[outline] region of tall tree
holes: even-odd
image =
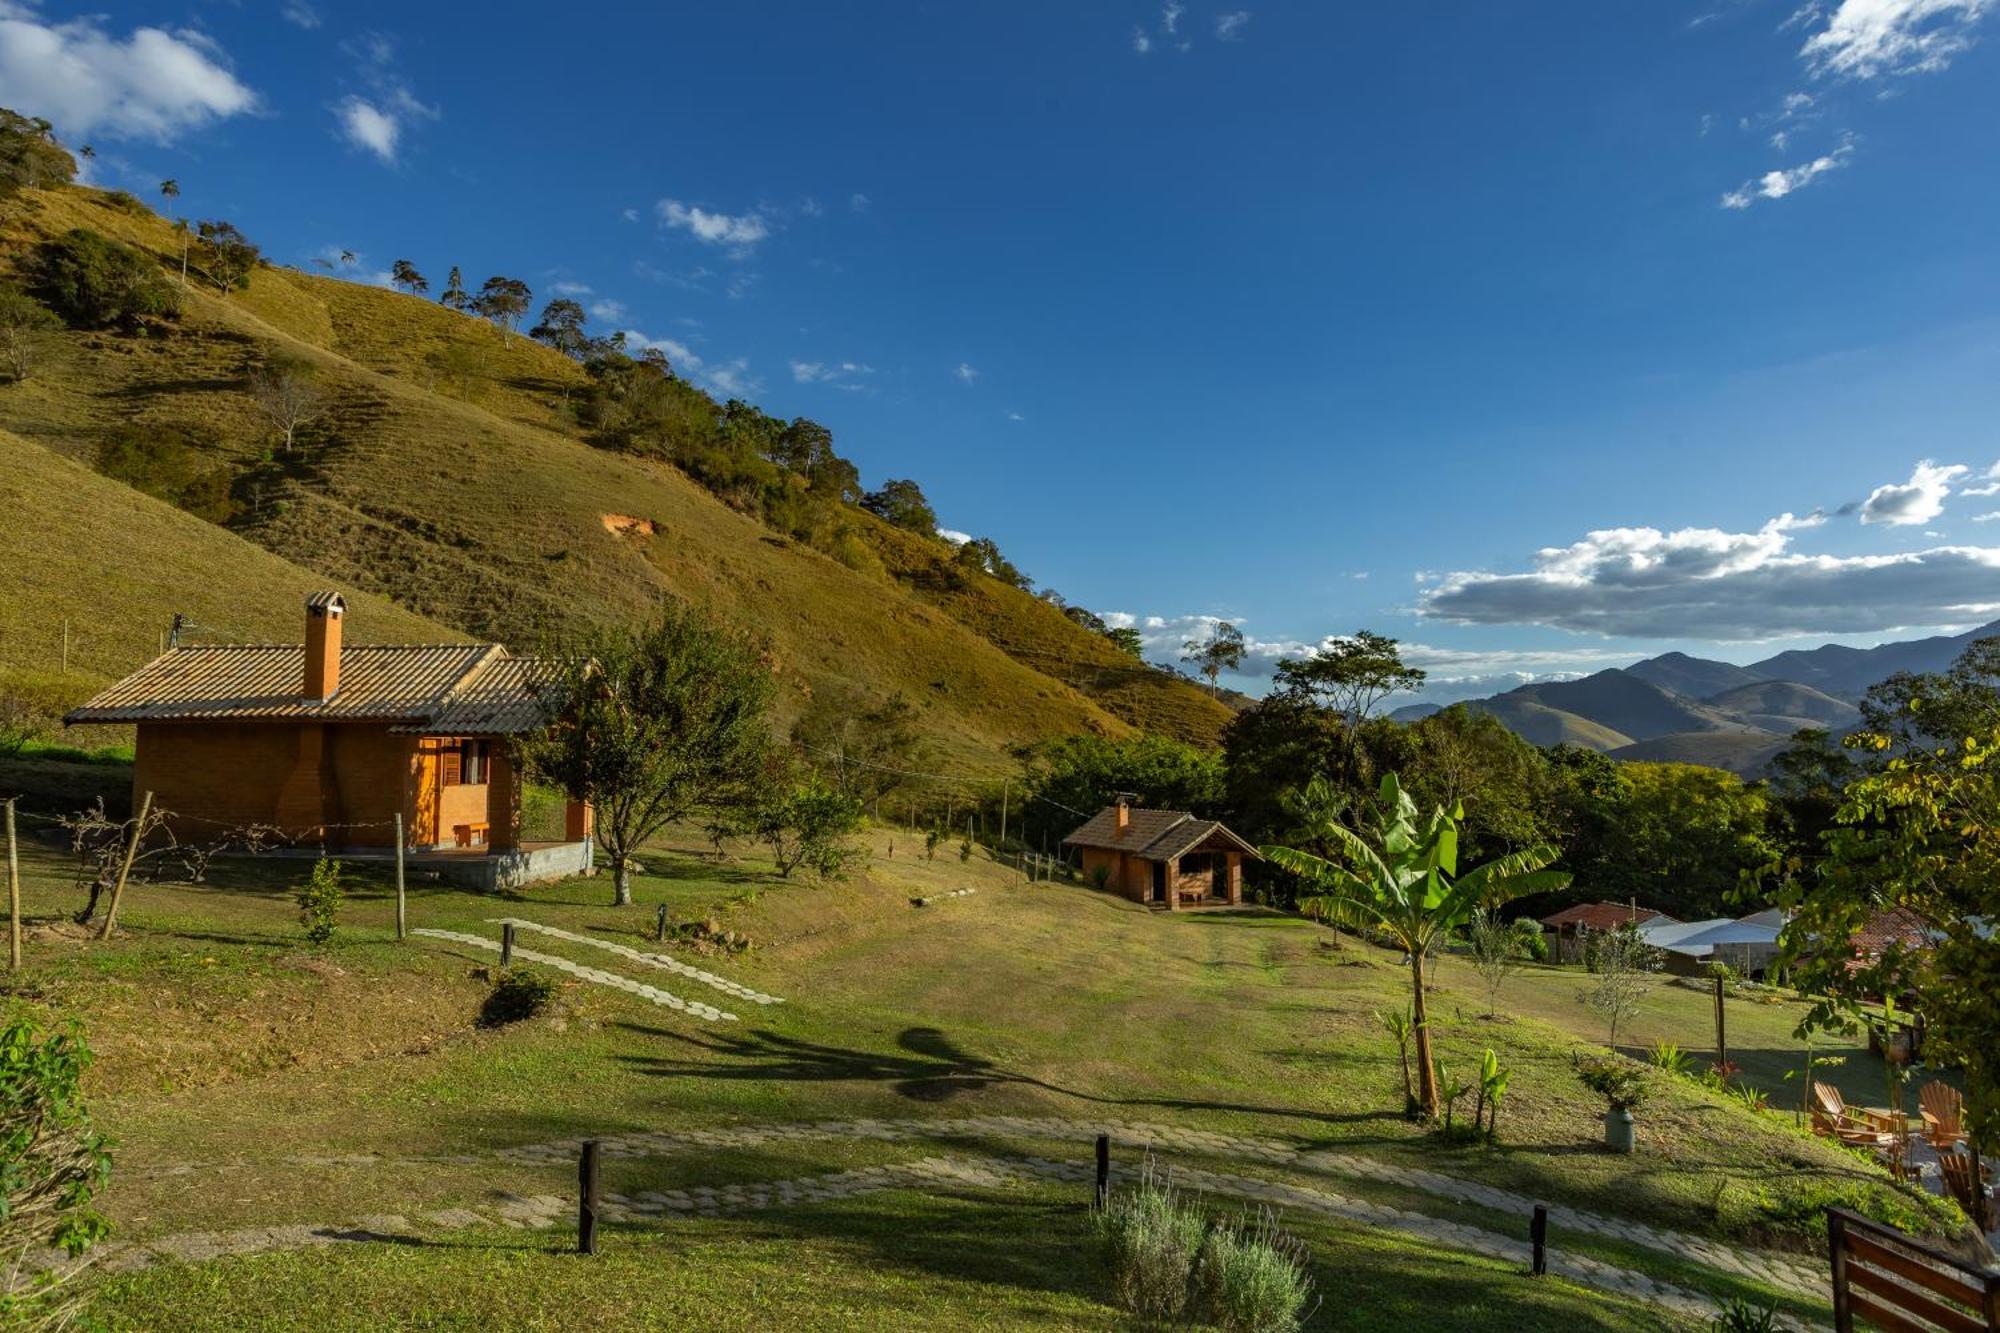
[[[1193,665],[1212,687],[1216,685],[1221,671],[1236,669],[1242,662],[1245,652],[1245,640],[1239,628],[1229,621],[1214,621],[1204,635],[1189,638],[1183,643],[1182,662]]]
[[[235,225],[224,220],[203,220],[197,224],[196,232],[203,246],[203,265],[220,292],[248,288],[251,272],[261,260],[261,252]]]
[[[1402,662],[1399,641],[1364,629],[1351,636],[1330,638],[1306,658],[1281,658],[1276,669],[1276,688],[1332,710],[1351,730],[1369,717],[1378,703],[1396,693],[1414,690],[1422,685],[1428,673]]]
[[[886,482],[881,489],[866,493],[861,502],[862,507],[893,525],[928,536],[935,536],[938,527],[937,516],[918,483],[909,479],[893,479]]]
[[[511,332],[528,309],[532,296],[532,289],[519,279],[497,275],[488,278],[470,304],[473,312],[489,320],[502,329]]]
[[[413,295],[421,295],[429,290],[429,282],[415,267],[411,261],[404,259],[397,259],[392,265],[391,276],[393,285]]]
[[[1363,837],[1337,822],[1327,822],[1323,832],[1340,848],[1338,859],[1287,846],[1265,846],[1262,853],[1280,867],[1306,878],[1316,891],[1301,898],[1301,909],[1356,910],[1406,950],[1411,971],[1413,1028],[1419,1065],[1419,1094],[1425,1116],[1437,1118],[1439,1094],[1427,1016],[1425,964],[1429,951],[1445,934],[1467,921],[1480,906],[1494,906],[1523,893],[1551,891],[1569,882],[1567,873],[1545,869],[1557,859],[1556,848],[1542,843],[1458,873],[1459,811],[1436,808],[1424,819],[1394,773],[1385,776],[1373,802],[1371,836]]]
[[[63,327],[63,321],[45,306],[11,284],[0,284],[0,365],[15,383],[26,380],[45,354],[60,346],[55,336]]]
[[[546,344],[568,357],[579,360],[591,347],[591,340],[585,331],[587,316],[580,303],[568,298],[556,298],[545,306],[538,324],[529,330],[529,337]]]
[[[310,363],[287,359],[274,359],[252,376],[251,389],[253,400],[258,410],[279,434],[283,452],[290,453],[299,430],[324,416],[331,406],[331,400],[319,386],[314,368]]]
[[[1128,627],[1107,628],[1102,631],[1105,637],[1121,652],[1136,660],[1143,660],[1144,643],[1141,634],[1136,628]]]
[[[768,712],[775,688],[760,647],[691,608],[672,605],[648,628],[604,630],[565,655],[556,679],[542,689],[554,720],[527,748],[532,766],[552,784],[595,807],[596,836],[613,865],[614,905],[631,904],[630,869],[637,850],[669,825],[701,814],[720,815],[753,808],[756,786],[765,775],[770,743]]]
[[[461,312],[467,312],[471,305],[471,298],[464,288],[460,268],[455,265],[449,271],[446,286],[439,299],[440,303],[451,309]]]
[[[917,710],[901,695],[876,700],[851,687],[832,685],[817,690],[792,731],[792,743],[802,752],[804,761],[837,791],[867,805],[898,790],[929,766],[931,755]]]
[[[43,188],[70,183],[76,172],[76,162],[55,139],[51,122],[45,119],[28,117],[0,107],[0,200],[9,197],[24,188]]]

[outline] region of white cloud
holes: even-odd
[[[964,384],[971,385],[979,379],[981,373],[968,363],[962,361],[953,372],[954,377]]]
[[[1815,75],[1870,79],[1884,74],[1903,75],[1940,70],[1973,42],[1972,30],[1993,6],[1993,0],[1842,0],[1822,29],[1809,37],[1799,52]],[[1802,24],[1809,27],[1822,12],[1815,5],[1794,15],[1807,15]]]
[[[629,223],[635,223],[639,221],[640,214],[638,209],[629,207],[621,210],[621,219]]]
[[[956,530],[939,527],[936,531],[938,536],[955,545],[962,545],[973,539],[970,534]]]
[[[280,12],[284,19],[298,27],[309,31],[318,29],[322,24],[322,18],[315,8],[305,0],[285,0]]]
[[[792,360],[789,365],[794,381],[798,383],[819,383],[851,391],[859,391],[868,387],[859,380],[874,374],[874,368],[868,364],[851,361],[829,363]]]
[[[1985,523],[2000,520],[2000,511],[1990,511],[1985,513],[1973,516],[1971,521],[1975,523]]]
[[[602,298],[590,303],[587,309],[590,316],[608,323],[614,323],[624,320],[628,312],[622,303],[614,299]]]
[[[855,192],[850,195],[849,206],[851,212],[860,213],[867,212],[872,204],[868,196],[860,192]]]
[[[743,397],[761,392],[763,385],[762,381],[750,373],[748,358],[739,357],[719,365],[709,365],[702,373],[701,378],[711,389],[731,397]]]
[[[745,397],[759,393],[764,388],[763,381],[751,373],[748,358],[738,357],[722,362],[713,362],[702,356],[685,343],[670,337],[655,338],[633,329],[623,329],[627,346],[636,351],[655,349],[665,354],[676,373],[699,384],[713,392],[726,397]]]
[[[548,289],[553,293],[564,296],[575,297],[591,295],[594,291],[589,285],[579,282],[564,280],[551,283]]]
[[[1021,422],[1025,421],[1025,417],[1017,411],[1010,411],[1005,415],[1009,421],[1016,422]]]
[[[394,164],[402,128],[396,116],[357,96],[350,95],[337,106],[336,112],[343,134],[352,145],[371,151],[384,162]]]
[[[1239,10],[1219,15],[1214,21],[1214,31],[1218,40],[1227,41],[1241,40],[1243,30],[1252,17],[1250,11]]]
[[[20,113],[45,117],[67,136],[96,132],[165,143],[214,121],[257,110],[258,96],[235,76],[221,47],[198,30],[139,27],[121,39],[106,31],[99,16],[50,24],[25,5],[0,4],[0,98]]]
[[[1770,171],[1723,195],[1721,201],[1723,208],[1738,210],[1746,209],[1759,200],[1775,200],[1783,198],[1810,184],[1823,175],[1847,165],[1852,155],[1854,141],[1850,138],[1844,138],[1835,149],[1812,160],[1794,167]]]
[[[770,228],[763,216],[757,213],[736,215],[714,212],[673,199],[661,199],[656,205],[656,213],[662,225],[685,231],[704,243],[746,251],[769,236]]]
[[[1860,520],[1863,524],[1885,524],[1893,526],[1920,526],[1936,518],[1942,511],[1952,483],[1967,474],[1969,469],[1962,465],[1936,465],[1927,459],[1918,463],[1907,483],[1882,485],[1873,490],[1861,507]]]
[[[1132,40],[1132,47],[1135,53],[1142,55],[1149,54],[1154,46],[1151,36],[1141,27],[1133,29]]]
[[[333,107],[341,135],[350,145],[372,153],[387,165],[396,165],[411,125],[438,118],[440,110],[421,101],[404,80],[394,72],[395,40],[386,34],[370,32],[342,45],[342,51],[355,62],[367,94],[348,94]]]
[[[1793,635],[1877,632],[1914,627],[1974,623],[2000,615],[2000,548],[1945,546],[1894,555],[1837,557],[1794,552],[1790,533],[1810,525],[1786,514],[1750,534],[1691,528],[1668,532],[1649,527],[1596,530],[1571,546],[1541,550],[1528,573],[1455,572],[1442,577],[1420,592],[1419,615],[1457,623],[1543,625],[1580,633],[1659,639],[1759,640]]]
[[[1170,36],[1178,33],[1178,22],[1185,12],[1185,5],[1176,0],[1169,0],[1163,6],[1161,14],[1161,25],[1164,32]]]
[[[2000,493],[2000,463],[1996,463],[1980,476],[1981,485],[1960,488],[1959,494],[1968,497],[1990,497]]]

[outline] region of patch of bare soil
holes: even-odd
[[[608,532],[619,535],[651,537],[657,533],[657,524],[651,520],[631,515],[614,513],[607,513],[602,516],[602,524]]]

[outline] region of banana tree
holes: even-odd
[[[1559,890],[1569,884],[1569,873],[1548,870],[1559,854],[1550,844],[1534,844],[1459,874],[1457,854],[1462,806],[1437,807],[1425,818],[1393,772],[1383,778],[1374,801],[1370,838],[1334,822],[1322,830],[1336,858],[1286,846],[1266,846],[1260,850],[1272,863],[1307,880],[1314,893],[1299,899],[1301,911],[1354,909],[1407,951],[1413,989],[1412,1012],[1422,1112],[1433,1121],[1439,1113],[1438,1081],[1432,1055],[1425,994],[1425,961],[1434,944],[1482,906],[1491,907],[1523,894]]]

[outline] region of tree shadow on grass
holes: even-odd
[[[1248,1114],[1316,1124],[1354,1124],[1396,1119],[1385,1112],[1329,1113],[1297,1108],[1191,1097],[1106,1095],[1071,1089],[1035,1076],[1004,1069],[991,1060],[964,1050],[939,1028],[911,1027],[898,1034],[896,1052],[873,1052],[808,1041],[765,1030],[736,1034],[693,1035],[639,1024],[622,1023],[627,1030],[693,1047],[690,1058],[631,1054],[619,1058],[637,1071],[660,1077],[684,1077],[750,1081],[887,1083],[899,1095],[917,1102],[940,1103],[1001,1086],[1027,1087],[1099,1105]]]

